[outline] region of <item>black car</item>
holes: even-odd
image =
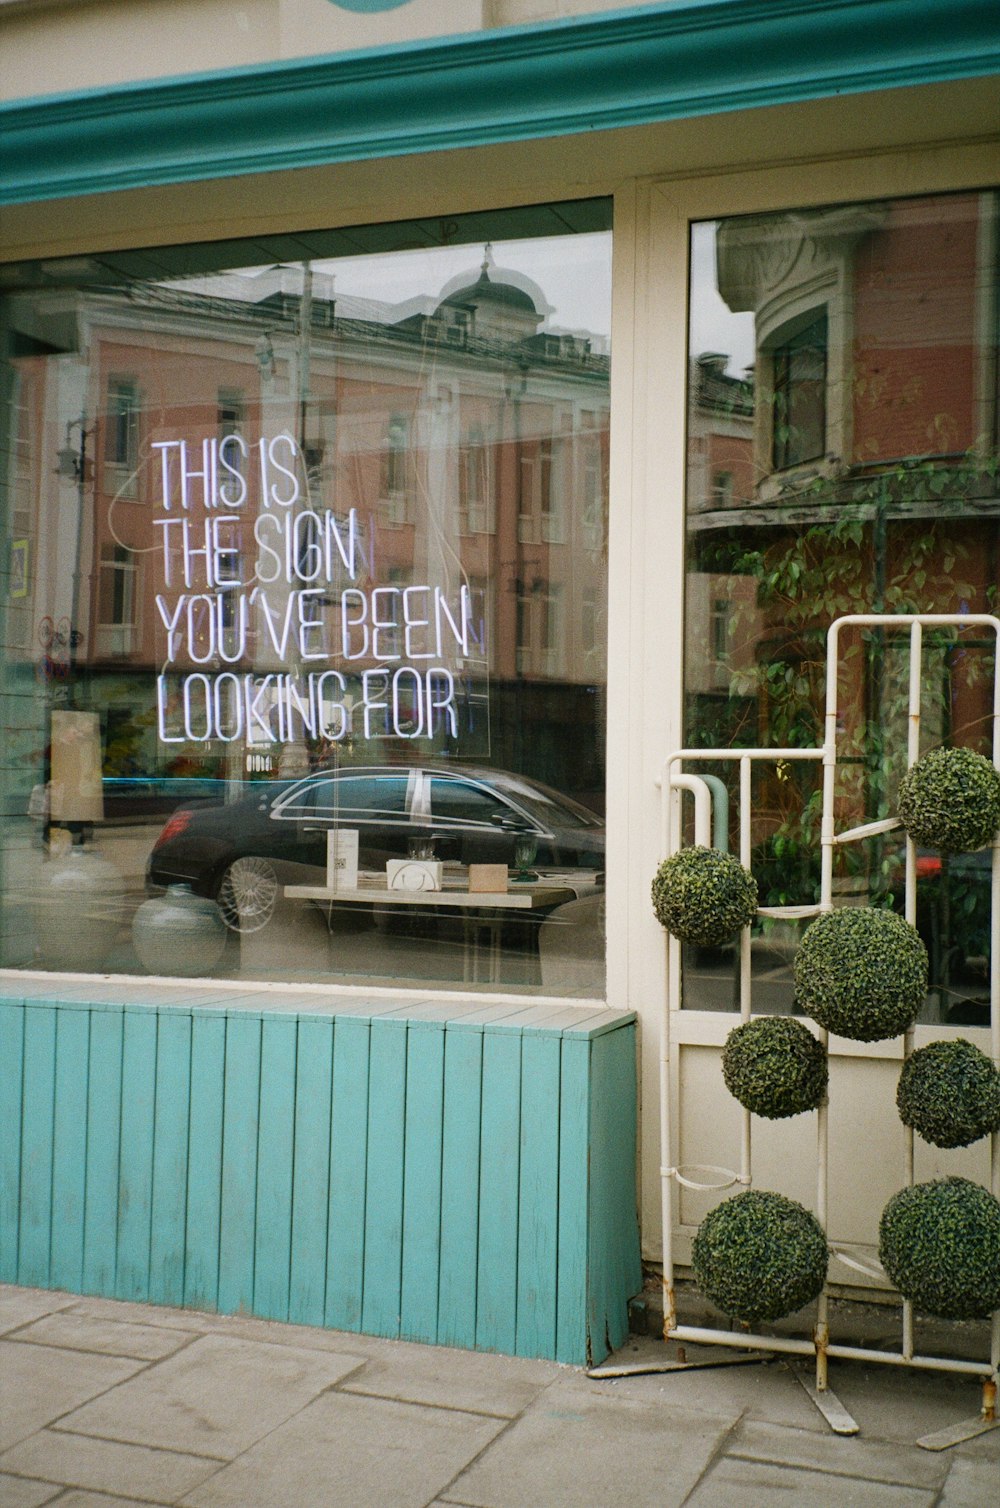
[[[328,831],[340,827],[359,831],[359,870],[384,873],[387,860],[406,858],[422,848],[444,862],[515,864],[515,848],[522,839],[537,866],[604,872],[604,831],[602,821],[582,805],[526,777],[497,770],[448,764],[416,767],[350,767],[319,770],[293,781],[255,783],[247,794],[225,805],[201,805],[178,809],[165,824],[149,857],[146,885],[153,893],[172,883],[187,882],[196,893],[217,900],[226,923],[236,931],[256,931],[270,920],[282,884],[325,882]]]

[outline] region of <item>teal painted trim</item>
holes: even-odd
[[[87,1013],[57,1010],[53,1170],[53,1210],[58,1213],[53,1223],[51,1246],[50,1280],[54,1287],[78,1291],[82,1282],[86,1177],[87,1094],[90,1018]]]
[[[334,1029],[332,1020],[305,1018],[299,1020],[296,1076],[293,1197],[288,1319],[294,1323],[324,1325],[330,1172],[330,1140]]]
[[[1000,71],[1000,9],[995,0],[681,0],[637,9],[378,49],[21,101],[0,107],[0,131],[5,143],[0,203],[24,203],[109,191],[566,135],[884,89],[982,77]]]
[[[183,1303],[186,1212],[188,1189],[190,1091],[192,1016],[178,1012],[162,1012],[158,1019],[154,1149],[149,1284],[151,1302],[178,1306]]]
[[[158,1018],[153,1012],[129,1010],[125,1012],[122,1063],[122,1090],[116,1279],[116,1297],[137,1301],[148,1296],[151,1225],[157,1036]]]
[[[220,1016],[201,1015],[192,1018],[190,1107],[188,1128],[189,1144],[184,1261],[184,1305],[207,1311],[215,1311],[218,1303],[222,1168],[226,1020]]]

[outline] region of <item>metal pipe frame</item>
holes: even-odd
[[[738,762],[740,861],[749,869],[751,854],[751,776],[755,761],[821,760],[823,769],[820,901],[815,905],[759,908],[765,916],[801,917],[831,910],[834,847],[899,828],[899,818],[883,819],[835,832],[835,786],[837,766],[838,665],[841,630],[849,627],[909,631],[909,668],[907,766],[912,766],[920,752],[923,633],[926,628],[984,628],[995,637],[992,756],[1000,771],[1000,619],[989,614],[844,615],[828,628],[824,743],[815,748],[772,748],[678,749],[666,759],[661,780],[663,848],[668,856],[681,846],[680,798],[682,791],[696,796],[696,842],[706,843],[711,797],[705,778],[681,772],[682,763]],[[915,1351],[912,1303],[903,1299],[901,1350],[890,1352],[840,1344],[829,1341],[829,1287],[821,1292],[812,1340],[709,1329],[677,1324],[673,1253],[675,1189],[678,1185],[703,1190],[752,1185],[752,1115],[744,1108],[738,1172],[699,1163],[685,1170],[675,1165],[673,1154],[673,1116],[680,1116],[680,1078],[675,1106],[671,1086],[671,1013],[682,1006],[681,949],[677,938],[667,937],[667,987],[661,1009],[660,1091],[661,1209],[663,1246],[664,1338],[816,1357],[816,1391],[827,1389],[827,1359],[832,1357],[980,1377],[984,1385],[983,1419],[996,1419],[996,1388],[1000,1373],[1000,1309],[992,1316],[990,1360],[982,1362],[923,1356]],[[990,1009],[991,1056],[1000,1071],[1000,833],[992,845]],[[825,1231],[828,1227],[829,1107],[825,1097],[817,1116],[816,1215]],[[750,926],[740,933],[740,1022],[751,1017]],[[906,836],[905,918],[915,925],[917,896],[916,849]],[[904,1187],[914,1183],[914,1132],[902,1126]],[[991,1134],[991,1191],[1000,1199],[1000,1133]],[[689,1177],[694,1171],[719,1174],[726,1182],[703,1183]],[[904,1034],[904,1062],[913,1049],[913,1029]],[[819,1031],[820,1040],[827,1046],[828,1033]]]

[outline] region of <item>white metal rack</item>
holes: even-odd
[[[858,1427],[828,1389],[828,1358],[833,1357],[971,1375],[983,1380],[982,1416],[919,1442],[937,1450],[997,1425],[997,1387],[1000,1371],[1000,1310],[993,1315],[990,1357],[980,1362],[918,1354],[915,1349],[912,1304],[903,1300],[901,1345],[897,1352],[833,1343],[828,1333],[829,1291],[821,1293],[813,1338],[753,1334],[678,1324],[674,1283],[673,1231],[678,1187],[708,1192],[752,1185],[752,1114],[744,1109],[737,1170],[705,1164],[675,1164],[672,1125],[680,1116],[681,1076],[673,1074],[671,1058],[671,1012],[681,1004],[681,945],[672,935],[668,941],[667,993],[662,1007],[660,1081],[661,1141],[661,1193],[664,1271],[664,1339],[815,1357],[815,1388],[806,1388],[837,1433],[855,1433]],[[695,842],[711,844],[712,778],[682,770],[683,764],[725,761],[739,766],[739,861],[751,867],[751,778],[755,762],[822,761],[821,891],[818,904],[760,908],[759,915],[792,919],[810,917],[832,908],[834,848],[901,827],[897,817],[868,823],[838,833],[835,829],[835,789],[838,749],[838,670],[841,630],[850,627],[909,633],[908,766],[919,757],[923,636],[925,628],[979,628],[993,632],[996,648],[993,683],[993,761],[1000,770],[1000,617],[969,615],[852,615],[835,620],[827,634],[825,729],[823,747],[791,748],[680,749],[666,760],[662,777],[663,850],[668,856],[681,846],[681,793],[695,797]],[[994,1064],[1000,1069],[1000,834],[992,847],[990,1001],[991,1049]],[[828,1224],[829,1112],[825,1098],[817,1113],[816,1214],[825,1230]],[[740,1020],[749,1021],[752,1009],[750,926],[741,933],[739,980]],[[916,920],[917,877],[915,845],[906,838],[905,916],[912,924]],[[883,1276],[879,1265],[832,1246],[833,1256],[860,1271]],[[914,1132],[901,1124],[906,1183],[914,1182]],[[991,1137],[991,1189],[1000,1198],[1000,1133]],[[913,1030],[904,1037],[904,1058],[912,1051]],[[826,1046],[827,1032],[818,1033]]]

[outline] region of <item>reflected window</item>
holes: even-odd
[[[494,818],[505,818],[513,815],[510,808],[481,787],[466,781],[445,778],[431,777],[431,812],[433,821],[440,821],[490,825]]]
[[[816,459],[824,454],[826,446],[827,324],[825,313],[773,349],[773,460],[775,469],[780,470]]]

